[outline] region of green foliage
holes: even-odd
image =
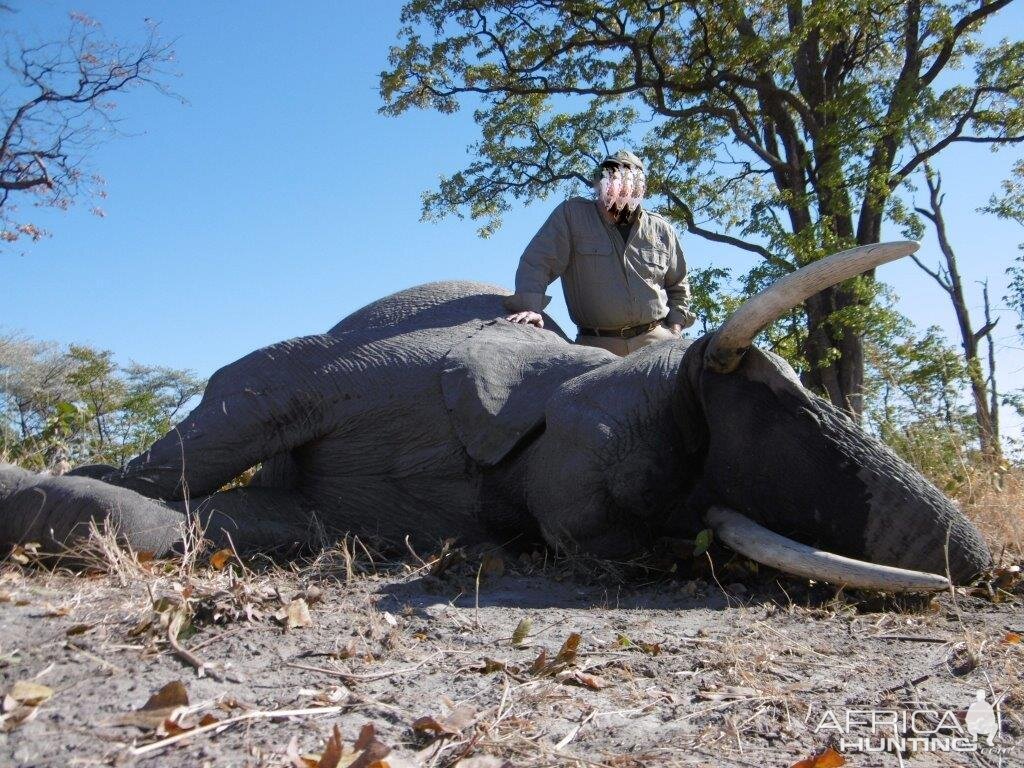
[[[1024,160],[1019,160],[1014,165],[1008,178],[1002,182],[1000,193],[992,195],[987,205],[981,208],[981,212],[992,214],[1002,219],[1014,221],[1024,227]],[[1017,330],[1024,339],[1024,242],[1018,248],[1021,252],[1007,270],[1008,280],[1008,293],[1004,298],[1018,316]]]
[[[907,330],[907,320],[887,306],[887,319],[880,327],[888,330],[871,334],[865,351],[868,357],[865,425],[903,458],[920,470],[948,494],[958,496],[973,476],[970,468],[978,451],[969,447],[977,441],[978,431],[973,409],[962,395],[968,383],[968,373],[961,353],[947,341],[937,327],[930,328],[921,336]]]
[[[200,394],[206,384],[188,371],[132,363],[123,367],[115,363],[112,353],[74,344],[66,348],[12,337],[0,337],[0,456],[34,469],[51,468],[66,464],[105,463],[121,467],[168,430],[190,400]]]
[[[759,236],[774,254],[801,264],[854,239],[853,217],[877,216],[892,193],[920,163],[949,144],[970,138],[994,142],[1018,140],[1024,129],[1021,83],[1024,42],[983,47],[976,33],[1005,0],[978,6],[962,2],[879,5],[864,1],[742,4],[701,1],[655,5],[632,2],[511,3],[498,0],[412,1],[404,7],[399,39],[380,82],[385,114],[398,115],[412,108],[452,112],[472,102],[482,139],[469,149],[474,160],[423,199],[427,217],[466,212],[492,230],[513,201],[543,199],[559,188],[586,184],[593,165],[610,145],[629,142],[642,134],[655,188],[665,199],[667,213],[686,225],[689,212],[728,231]]]
[[[424,196],[424,216],[469,215],[489,235],[513,205],[587,189],[591,168],[609,149],[637,145],[647,160],[654,207],[692,234],[736,246],[760,257],[750,273],[740,280],[747,292],[837,249],[879,241],[886,219],[910,231],[920,226],[901,197],[913,172],[952,144],[966,141],[996,146],[1024,141],[1024,41],[984,45],[978,32],[1009,0],[975,3],[952,0],[881,4],[860,0],[740,3],[703,0],[661,4],[618,2],[513,3],[505,0],[413,0],[404,6],[398,43],[380,80],[384,114],[399,115],[413,108],[449,113],[471,104],[481,139],[469,147],[471,162]],[[873,320],[871,287],[860,285],[829,290],[829,298],[776,326],[776,347],[807,373],[836,364],[840,346],[857,359],[859,336]],[[839,394],[854,396],[859,377],[848,370],[843,380],[854,388]]]
[[[978,210],[1024,226],[1024,160],[1018,160],[1012,168],[1009,177],[1002,182],[1000,192],[991,196],[988,204]],[[1020,337],[1024,340],[1024,242],[1017,246],[1019,252],[1011,265],[1006,271],[1008,278],[1007,293],[1003,300],[1019,316],[1016,328]],[[1014,408],[1018,414],[1024,416],[1024,390],[1003,394],[1002,403]]]
[[[688,276],[692,294],[691,308],[697,316],[701,334],[706,334],[720,326],[729,313],[739,304],[740,297],[733,292],[728,291],[728,285],[731,278],[731,271],[725,268],[710,267],[691,269]]]

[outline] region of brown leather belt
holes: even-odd
[[[626,339],[633,338],[650,331],[662,324],[662,319],[648,323],[619,329],[606,329],[579,327],[580,336],[612,337]]]

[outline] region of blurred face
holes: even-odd
[[[629,166],[609,164],[601,168],[601,176],[595,182],[595,195],[606,210],[617,217],[621,214],[631,215],[639,209],[646,191],[646,180],[643,171]]]

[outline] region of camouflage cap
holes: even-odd
[[[637,155],[630,151],[626,150],[620,150],[604,158],[600,165],[603,166],[608,165],[622,165],[632,167],[641,171],[646,171],[643,162]]]

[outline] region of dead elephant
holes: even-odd
[[[313,543],[321,532],[349,531],[428,546],[445,537],[503,542],[532,536],[574,545],[595,555],[620,558],[638,554],[665,530],[695,532],[708,523],[728,545],[759,561],[835,583],[891,589],[933,589],[972,578],[991,558],[976,527],[923,477],[828,403],[805,390],[784,360],[751,346],[758,330],[821,289],[917,249],[913,242],[859,247],[803,268],[747,302],[717,331],[694,341],[666,341],[621,359],[599,349],[571,345],[551,321],[545,331],[500,321],[502,289],[469,282],[438,282],[398,292],[355,312],[325,334],[296,338],[258,350],[216,372],[196,410],[120,473],[89,466],[67,477],[39,477],[9,466],[0,469],[0,541],[37,541],[52,549],[73,540],[90,520],[106,521],[135,549],[166,553],[178,543],[185,509],[199,511],[210,536],[249,550]],[[259,463],[262,467],[249,487],[217,492],[226,482]]]

